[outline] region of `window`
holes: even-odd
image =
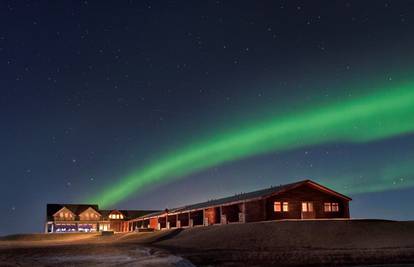
[[[123,219],[123,215],[117,214],[112,214],[108,216],[110,217],[108,218],[115,219]]]
[[[288,202],[283,202],[283,210],[284,212],[288,212]]]
[[[281,202],[274,202],[274,211],[277,212],[281,212],[282,211],[281,206]]]
[[[337,203],[324,203],[324,211],[327,212],[338,212],[339,210],[339,204]]]
[[[302,202],[302,212],[313,212],[313,203],[311,202]]]
[[[274,202],[274,211],[277,212],[288,212],[289,208],[288,207],[288,202]]]
[[[302,202],[302,212],[307,212],[307,203],[306,202]]]
[[[64,217],[64,213],[60,213],[60,218],[63,218]]]

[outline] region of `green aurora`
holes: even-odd
[[[326,105],[316,106],[312,109],[308,109],[262,121],[234,130],[219,133],[199,142],[188,145],[176,150],[132,173],[88,200],[88,202],[97,203],[104,207],[111,206],[148,187],[167,182],[214,166],[249,157],[274,151],[285,151],[304,147],[337,142],[358,143],[363,143],[392,137],[409,133],[414,131],[414,86],[411,82],[397,86],[391,86],[386,89],[371,90],[369,94]],[[383,185],[365,184],[356,191],[348,193],[357,193],[375,191]],[[383,179],[388,179],[385,172]]]

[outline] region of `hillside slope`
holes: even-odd
[[[304,265],[327,266],[351,264],[414,263],[414,222],[402,222],[371,220],[351,220],[349,221],[291,221],[269,222],[202,227],[184,230],[169,239],[156,242],[155,245],[166,248],[182,255],[198,265],[203,265],[266,266],[274,264],[281,266],[299,266]]]

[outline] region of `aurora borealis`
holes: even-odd
[[[271,120],[258,123],[248,128],[237,131],[231,131],[212,137],[208,140],[191,145],[181,150],[175,151],[171,154],[122,179],[119,184],[112,186],[90,202],[106,206],[112,205],[122,200],[146,186],[169,180],[230,161],[271,151],[279,151],[332,142],[367,142],[375,140],[409,133],[414,131],[414,87],[411,83],[384,89],[376,89],[374,94],[325,107],[316,107],[312,110],[275,118]],[[380,182],[373,187],[382,187]],[[364,192],[364,189],[359,188],[360,192]]]
[[[42,231],[46,203],[70,203],[93,202],[109,209],[164,209],[255,190],[308,178],[351,196],[351,215],[358,218],[414,219],[411,204],[414,200],[414,83],[413,77],[414,47],[413,23],[414,5],[408,1],[301,1],[297,0],[281,1],[165,1],[150,0],[146,1],[95,2],[89,1],[52,3],[39,1],[0,1],[0,113],[2,129],[0,133],[0,197],[0,213],[8,219],[0,222],[0,234]]]

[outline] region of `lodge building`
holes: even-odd
[[[127,221],[137,218],[150,213],[157,212],[154,210],[99,210],[98,205],[91,205],[83,204],[79,205],[73,204],[47,204],[47,221],[45,225],[45,232],[49,233],[54,232],[62,233],[69,232],[91,232],[106,231],[123,232],[127,231]]]
[[[350,219],[349,204],[350,198],[346,196],[310,180],[304,180],[298,182],[246,193],[172,209],[159,211],[137,210],[99,210],[98,205],[79,205],[47,204],[47,219],[45,232],[69,232],[82,231],[86,232],[101,231],[127,232],[142,229],[152,229],[156,230],[235,223],[244,223],[277,220],[336,219]]]

